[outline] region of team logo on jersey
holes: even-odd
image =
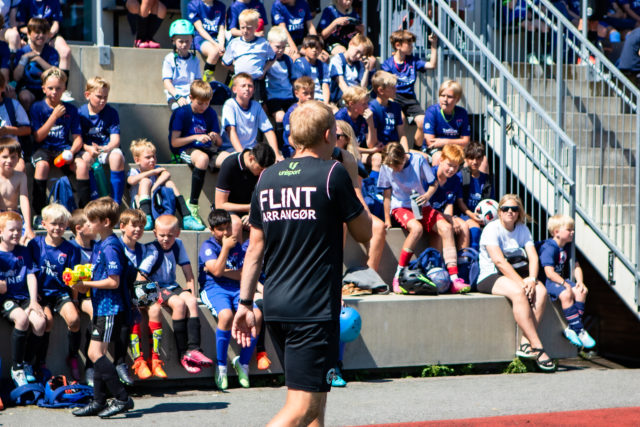
[[[456,122],[457,126],[461,126],[461,125],[463,121],[462,119],[460,119],[456,120]]]
[[[303,10],[302,8],[298,10],[298,13],[299,17],[303,18],[305,15],[305,13],[304,8]]]
[[[288,176],[299,175],[301,172],[301,170],[297,169],[299,162],[291,162],[288,167],[289,170],[284,170],[279,172],[279,176]]]
[[[426,123],[425,125],[425,129],[430,129],[431,127],[430,123]]]
[[[210,249],[206,249],[205,251],[205,255],[207,256],[211,256],[213,253],[214,252]]]
[[[188,16],[191,21],[195,16],[195,13],[193,12],[191,12]]]
[[[329,370],[326,375],[326,380],[327,384],[331,384],[336,374],[335,368],[333,368]]]
[[[67,254],[61,253],[60,252],[57,259],[58,263],[62,265],[65,264],[67,256]]]
[[[108,268],[111,269],[117,269],[118,265],[117,262],[113,261],[110,261],[108,264]]]

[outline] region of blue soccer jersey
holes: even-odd
[[[135,249],[131,249],[121,240],[127,260],[127,274],[124,276],[127,289],[131,289],[130,288],[137,278],[138,271],[138,267],[142,261],[144,254],[144,245],[137,242],[135,244]]]
[[[446,118],[439,104],[434,104],[426,109],[423,129],[425,134],[433,135],[437,138],[456,139],[466,136],[470,136],[470,126],[467,112],[463,107],[455,106],[452,116]]]
[[[83,247],[74,239],[68,241],[80,251],[80,264],[86,264],[91,263],[91,259],[93,250],[97,242],[93,240],[90,241],[90,247],[88,248]]]
[[[0,300],[7,299],[24,300],[28,300],[30,297],[26,279],[28,274],[36,274],[39,270],[32,257],[31,253],[27,247],[17,245],[11,252],[0,251],[0,279],[6,282],[7,289],[5,293],[0,295]]]
[[[24,68],[24,75],[18,83],[19,88],[24,86],[28,89],[42,89],[42,83],[41,76],[44,71],[40,65],[35,61],[31,60]],[[56,50],[47,44],[45,44],[39,56],[45,61],[52,66],[58,66],[60,61],[59,55]],[[23,55],[32,51],[31,46],[27,44],[16,52],[14,64],[18,64]]]
[[[479,176],[476,178],[470,175],[468,191],[468,196],[465,196],[466,193],[463,191],[464,202],[469,209],[469,210],[474,211],[480,201],[484,198],[483,195],[485,192],[485,186],[490,184],[489,175],[479,171]],[[462,173],[460,170],[457,175],[462,183]],[[494,196],[492,191],[488,198],[493,198]]]
[[[67,268],[73,269],[76,265],[80,264],[80,251],[67,240],[63,240],[61,244],[56,247],[48,245],[45,240],[46,235],[38,235],[28,243],[28,248],[32,256],[33,260],[40,268],[37,276],[40,294],[46,297],[58,295],[62,293],[68,293],[70,288],[65,285],[62,279],[63,271]]]
[[[298,105],[298,103],[294,103],[287,111],[283,119],[283,129],[284,127],[283,136],[284,146],[291,146],[290,141],[289,143],[290,129],[290,116],[293,111]]]
[[[118,112],[109,105],[105,105],[102,111],[94,115],[90,114],[88,104],[83,104],[78,111],[83,139],[84,144],[96,144],[100,146],[104,146],[108,144],[112,134],[120,134],[120,124]]]
[[[561,249],[553,238],[549,238],[542,243],[539,250],[538,249],[540,263],[542,267],[541,270],[542,277],[546,278],[546,275],[544,271],[544,267],[551,266],[557,274],[562,276],[564,271],[565,266],[568,260],[571,249],[571,243],[568,243]]]
[[[127,262],[123,244],[120,239],[112,234],[99,242],[94,249],[91,262],[93,266],[92,275],[92,281],[104,280],[110,276],[118,276],[120,280],[119,288],[115,289],[102,289],[92,288],[91,299],[95,316],[108,316],[115,315],[124,310],[126,304],[123,298],[122,288],[127,286],[123,282],[123,277],[125,277]]]
[[[250,3],[243,3],[239,1],[234,1],[229,8],[227,16],[227,28],[230,29],[235,28],[239,28],[238,18],[241,12],[247,9],[254,9],[258,11],[260,15],[260,17],[263,21],[265,26],[268,24],[268,20],[266,11],[263,4],[260,0],[250,0]]]
[[[390,142],[399,142],[399,136],[397,130],[397,126],[403,125],[402,114],[402,109],[400,104],[389,100],[387,106],[384,106],[379,103],[377,99],[374,99],[369,102],[369,108],[373,114],[373,120],[377,135],[377,140],[385,145]]]
[[[361,19],[359,14],[354,10],[346,14],[341,13],[336,7],[335,5],[330,5],[323,10],[320,20],[317,26],[317,30],[319,34],[326,28],[336,19],[340,17],[347,17],[351,18],[349,24],[342,26],[338,26],[325,40],[325,46],[330,46],[334,44],[339,44],[346,47],[348,46],[350,40],[358,33],[357,26],[361,24]]]
[[[199,271],[198,278],[201,288],[206,289],[213,286],[220,286],[227,287],[232,286],[239,287],[240,282],[223,276],[217,277],[208,272],[205,268],[207,262],[218,258],[222,249],[222,245],[213,236],[203,243],[199,251],[198,262]],[[244,262],[245,251],[240,243],[236,243],[234,247],[230,249],[225,266],[226,269],[237,270],[241,270]]]
[[[190,265],[190,261],[184,245],[180,239],[176,239],[172,247],[167,250],[162,249],[157,241],[146,244],[144,250],[144,256],[139,265],[139,271],[146,275],[148,279],[157,282],[160,287],[174,286],[176,283],[176,270],[178,266]]]
[[[362,115],[359,116],[354,120],[351,118],[346,107],[344,107],[335,114],[335,120],[341,120],[345,121],[350,124],[354,131],[357,140],[360,147],[367,148],[367,144],[368,126],[367,122]]]
[[[294,99],[292,82],[293,66],[293,62],[290,57],[284,54],[279,58],[277,58],[267,72],[265,81],[266,83],[267,99]]]
[[[306,34],[306,22],[313,19],[309,6],[306,0],[297,0],[293,6],[285,5],[279,0],[275,0],[271,8],[272,25],[275,26],[279,25],[284,22],[290,35],[296,45],[300,45]]]
[[[417,77],[417,72],[425,71],[427,62],[412,55],[405,56],[405,62],[402,64],[397,64],[393,56],[389,58],[381,64],[381,69],[397,76],[396,93],[399,94],[411,96],[416,96],[414,87]]]
[[[331,57],[329,66],[331,82],[331,102],[338,102],[342,96],[342,90],[339,88],[338,79],[341,75],[347,85],[348,86],[357,86],[361,85],[365,70],[365,66],[361,61],[357,61],[351,64],[348,63],[343,53]]]
[[[63,102],[66,112],[62,117],[58,118],[46,137],[38,146],[56,152],[71,148],[72,139],[73,135],[81,135],[81,127],[77,108],[69,103]],[[35,103],[31,106],[30,115],[34,131],[40,129],[52,114],[54,110],[46,103],[46,99]]]
[[[179,137],[183,137],[195,135],[206,134],[213,132],[220,134],[220,128],[217,113],[213,109],[209,107],[201,114],[193,112],[191,105],[187,104],[174,110],[170,119],[169,130],[169,141],[171,141],[171,134],[175,131],[180,132]],[[175,148],[170,145],[172,152],[179,153],[189,148],[212,147],[212,141],[203,142],[194,141],[186,145]]]
[[[10,63],[10,59],[11,55],[10,49],[7,42],[1,41],[0,42],[0,69],[7,69],[11,67]]]
[[[207,5],[203,0],[191,0],[187,7],[187,19],[193,24],[200,21],[205,31],[215,40],[217,39],[220,29],[220,25],[224,25],[224,21],[226,12],[226,8],[224,4],[218,0],[214,0],[211,6]],[[197,38],[202,38],[196,30],[194,40]]]
[[[254,80],[262,78],[266,63],[274,59],[276,55],[265,38],[257,37],[250,41],[246,41],[241,37],[237,37],[230,41],[222,58],[222,62],[225,66],[229,66],[233,65],[234,70],[234,74],[244,72],[250,75]]]
[[[46,19],[50,24],[55,21],[62,22],[63,17],[62,14],[60,0],[21,0],[17,13],[17,21],[27,23],[32,18],[39,18]]]
[[[317,59],[315,65],[310,63],[304,56],[296,60],[294,64],[293,73],[292,77],[293,81],[303,76],[309,76],[314,82],[314,99],[320,101],[329,101],[324,99],[323,88],[323,84],[330,85],[331,81],[328,65]]]
[[[455,175],[450,178],[449,177],[444,185],[439,186],[429,201],[430,205],[436,210],[443,211],[447,205],[454,205],[456,200],[463,197],[462,194],[462,183],[458,175]],[[433,166],[432,170],[434,177],[437,177],[438,166]]]

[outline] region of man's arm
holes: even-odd
[[[217,208],[227,210],[225,211],[245,212],[249,212],[250,208],[250,204],[244,204],[232,203],[228,201],[229,197],[229,193],[216,189],[215,194],[215,199],[214,203]]]
[[[372,222],[371,217],[367,210],[363,210],[358,216],[347,222],[347,227],[349,232],[356,241],[363,243],[369,242],[372,236]]]

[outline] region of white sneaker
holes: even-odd
[[[595,341],[585,329],[582,329],[578,334],[578,336],[584,347],[588,349],[595,347],[596,343]]]
[[[28,383],[24,369],[18,369],[14,370],[13,367],[10,372],[11,377],[17,387],[24,386],[22,385],[27,385]]]
[[[72,95],[70,91],[66,90],[65,90],[61,97],[61,101],[66,102],[73,102],[75,99]]]

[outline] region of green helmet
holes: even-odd
[[[169,30],[169,34],[170,38],[176,35],[192,35],[193,37],[194,31],[194,27],[192,23],[185,19],[179,19],[174,21],[171,25]]]

